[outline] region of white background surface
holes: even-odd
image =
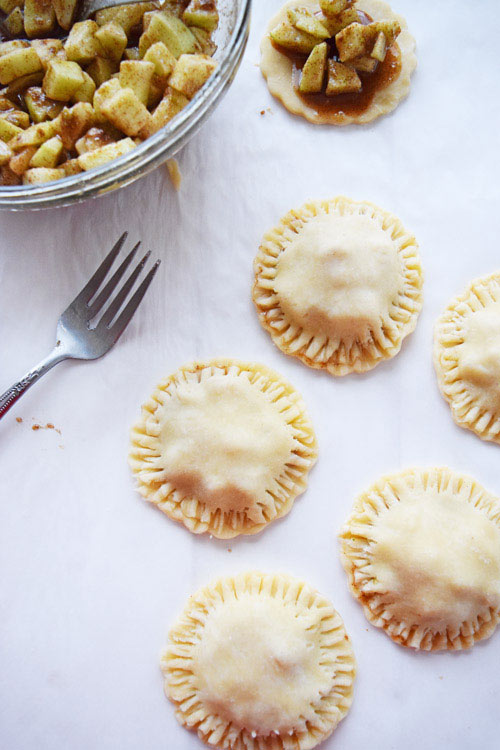
[[[163,694],[157,657],[170,625],[192,591],[219,574],[254,568],[289,571],[308,580],[334,601],[351,634],[359,666],[353,709],[324,748],[491,749],[498,747],[500,633],[463,654],[415,654],[398,646],[366,622],[359,605],[351,598],[339,560],[335,536],[357,494],[382,473],[410,465],[445,464],[471,474],[492,491],[500,494],[499,449],[456,427],[437,388],[431,360],[432,323],[447,302],[473,278],[498,268],[500,213],[499,167],[498,8],[495,2],[396,0],[394,8],[405,15],[418,43],[419,64],[409,98],[390,116],[363,128],[320,128],[288,114],[269,95],[258,69],[258,43],[267,21],[282,0],[255,0],[249,48],[233,86],[211,119],[179,156],[184,181],[179,195],[170,186],[165,167],[126,189],[84,205],[41,213],[0,215],[0,389],[11,384],[52,348],[57,317],[125,227],[163,260],[159,275],[133,322],[114,351],[96,363],[64,363],[33,388],[0,424],[0,671],[0,747],[10,750],[149,750],[202,748],[198,738],[179,727]],[[257,536],[225,543],[194,536],[143,502],[133,488],[126,462],[129,428],[156,382],[188,360],[219,355],[260,360],[286,375],[303,394],[318,434],[320,457],[306,492],[288,515]],[[285,212],[311,198],[328,198],[342,193],[356,199],[368,199],[397,214],[419,240],[426,277],[424,308],[416,330],[396,358],[364,376],[332,379],[280,354],[259,325],[250,300],[251,264],[261,237]],[[30,429],[33,423],[52,422],[62,432]]]

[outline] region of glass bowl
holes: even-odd
[[[67,205],[101,195],[129,184],[150,172],[175,154],[196,132],[216,106],[231,83],[239,66],[248,38],[251,0],[218,0],[219,25],[213,37],[218,47],[214,57],[218,62],[218,68],[205,85],[184,109],[169,123],[157,133],[126,154],[100,167],[52,182],[35,185],[0,187],[0,209],[16,210],[35,209]]]

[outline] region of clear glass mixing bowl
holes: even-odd
[[[127,154],[98,168],[49,183],[26,186],[0,187],[0,209],[16,210],[35,209],[66,205],[100,195],[126,185],[147,174],[176,153],[196,132],[220,100],[233,79],[238,68],[247,42],[249,25],[251,0],[218,0],[220,23],[213,37],[219,48],[213,57],[219,62],[218,68],[203,88],[191,101],[168,125]]]

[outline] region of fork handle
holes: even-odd
[[[23,377],[0,396],[0,420],[25,392],[40,378],[53,367],[64,359],[68,358],[68,354],[61,351],[57,345],[50,354],[35,367],[27,373]]]

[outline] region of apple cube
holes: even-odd
[[[24,94],[24,101],[31,119],[35,123],[39,123],[57,117],[62,110],[63,105],[48,98],[41,87],[29,87]]]
[[[309,54],[318,43],[318,38],[298,29],[286,22],[283,22],[270,31],[269,35],[272,41],[279,46],[297,53]]]
[[[0,167],[2,167],[9,162],[13,154],[12,150],[10,148],[7,143],[0,139]]]
[[[141,61],[122,61],[120,65],[119,81],[122,88],[131,88],[141,103],[147,105],[150,86],[155,70],[154,63],[143,60]]]
[[[326,96],[332,96],[340,94],[355,93],[359,92],[362,87],[362,83],[356,71],[351,67],[330,59],[328,62],[328,80],[326,90]]]
[[[144,57],[144,60],[154,64],[154,71],[157,76],[162,79],[166,79],[172,72],[177,61],[165,44],[161,42],[155,42],[147,51]]]
[[[331,36],[329,30],[322,24],[320,19],[314,15],[307,9],[289,9],[287,12],[289,22],[297,29],[316,37],[321,40],[329,38]]]
[[[147,31],[144,32],[139,41],[139,51],[142,57],[151,45],[159,41],[163,42],[177,59],[183,54],[188,54],[196,52],[196,39],[192,33],[182,21],[171,13],[158,12],[153,15],[149,24]]]
[[[52,168],[56,167],[63,151],[63,143],[61,137],[57,135],[47,141],[39,147],[33,155],[29,164],[30,167],[41,167]]]
[[[0,83],[4,85],[29,74],[42,70],[42,65],[39,57],[35,49],[31,47],[19,48],[5,54],[0,57]]]
[[[60,39],[52,39],[34,39],[30,45],[36,50],[45,71],[48,66],[48,63],[54,58],[63,60],[67,59],[63,44]]]
[[[140,135],[142,138],[146,138],[155,133],[163,127],[189,103],[189,99],[179,92],[167,87],[165,95],[154,111],[151,119],[145,127],[141,130]]]
[[[66,176],[64,170],[60,168],[42,168],[31,168],[26,171],[23,177],[23,184],[36,184],[54,181]]]
[[[94,123],[95,117],[93,107],[88,103],[80,102],[69,108],[64,108],[55,122],[57,125],[57,133],[61,136],[64,147],[69,150],[73,149],[76,142]]]
[[[25,0],[24,7],[24,25],[26,33],[28,37],[42,36],[53,30],[56,24],[56,18],[53,6],[51,0]]]
[[[88,20],[81,22],[75,23],[72,27],[64,46],[68,60],[77,62],[83,65],[90,63],[102,52],[101,46],[95,34],[99,27],[94,21]]]
[[[217,27],[219,19],[215,0],[192,0],[182,14],[182,18],[185,24],[189,26],[193,26],[212,31]]]
[[[18,36],[22,34],[24,27],[24,18],[22,10],[18,7],[15,7],[7,17],[4,22],[9,35],[14,36]]]
[[[197,54],[186,54],[179,57],[173,72],[169,79],[169,86],[182,94],[188,98],[192,98],[204,84],[212,74],[217,67],[217,63],[209,56]]]
[[[109,121],[116,127],[128,136],[137,135],[148,122],[151,118],[151,115],[143,103],[140,101],[131,88],[122,88],[102,103],[102,112]]]
[[[59,26],[68,31],[71,27],[78,1],[79,0],[52,0],[52,3]]]
[[[376,41],[371,53],[371,57],[376,61],[383,62],[385,59],[387,47],[387,42],[386,37],[383,31],[380,31],[376,39]]]
[[[322,89],[323,83],[327,66],[328,45],[325,41],[314,48],[307,59],[302,71],[299,86],[299,90],[303,93],[319,93]]]
[[[83,170],[87,170],[101,166],[106,163],[125,154],[135,148],[134,141],[130,138],[126,138],[119,141],[101,147],[92,151],[86,152],[78,157],[78,163]]]
[[[337,16],[349,6],[351,0],[319,0],[319,5],[322,11],[326,16],[333,17]]]
[[[98,41],[102,50],[102,56],[111,60],[116,63],[119,62],[128,43],[127,36],[121,26],[113,22],[108,23],[99,27],[95,33],[95,37]]]
[[[48,97],[57,101],[69,101],[80,87],[86,82],[80,67],[75,61],[53,60],[49,62],[43,81],[42,88]]]

